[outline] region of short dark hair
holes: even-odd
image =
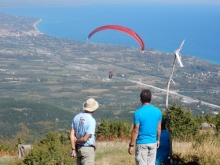
[[[142,103],[150,103],[151,101],[151,91],[148,89],[143,89],[140,94],[140,99]]]
[[[167,120],[164,116],[162,119],[161,127],[162,131],[164,129],[166,129],[166,124]]]

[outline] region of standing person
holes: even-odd
[[[83,108],[84,112],[80,113],[74,117],[73,121],[72,122],[72,127],[70,132],[70,136],[72,151],[70,156],[72,157],[76,157],[77,159],[77,165],[94,165],[95,153],[95,134],[96,122],[94,118],[92,116],[93,113],[99,106],[98,102],[92,98],[91,98],[84,102],[83,104]]]
[[[168,130],[166,128],[166,119],[164,118],[163,117],[161,126],[162,128],[161,132],[160,143],[159,148],[157,148],[156,159],[156,165],[162,165],[160,164],[166,165],[170,164],[169,163],[170,145],[170,138]]]
[[[145,89],[141,91],[140,96],[140,100],[142,104],[142,106],[134,112],[133,118],[134,122],[133,130],[132,130],[130,143],[129,144],[128,153],[132,155],[133,148],[136,143],[135,153],[135,157],[136,165],[155,165],[157,147],[159,147],[159,143],[161,131],[161,127],[162,113],[160,109],[150,104],[151,100],[151,91],[147,89]]]

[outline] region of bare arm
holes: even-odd
[[[70,139],[71,143],[72,151],[71,157],[75,157],[76,155],[75,144],[76,146],[75,141],[76,138],[75,137],[75,132],[74,128],[71,128],[70,133]]]
[[[89,141],[88,140],[91,136],[91,134],[87,134],[83,137],[78,139],[76,137],[75,142],[82,143]]]
[[[161,121],[159,122],[158,123],[157,136],[157,149],[159,146],[161,133]]]
[[[74,128],[71,128],[70,133],[70,135],[71,147],[75,149],[75,132]]]
[[[133,146],[134,146],[138,135],[139,129],[139,124],[134,124],[131,135],[131,139],[129,144],[128,153],[131,154],[132,154]]]
[[[81,143],[79,142],[83,143],[87,141],[89,140],[87,139],[89,139],[91,135],[90,134],[86,134],[84,137],[77,139],[75,135],[75,131],[74,128],[71,128],[70,133],[70,138],[72,150],[72,154],[71,157],[75,157],[76,153],[76,149],[75,151],[76,147],[76,143],[78,142]]]

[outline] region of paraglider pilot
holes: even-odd
[[[111,71],[109,71],[109,79],[111,79],[113,75],[113,72]]]

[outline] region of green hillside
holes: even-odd
[[[13,99],[9,100],[0,100],[0,139],[11,139],[20,137],[24,139],[25,141],[30,142],[37,138],[45,135],[49,131],[65,131],[70,128],[71,121],[74,116],[74,113],[69,112],[61,108],[52,105],[41,103],[36,103],[28,101],[23,100],[17,101]]]

